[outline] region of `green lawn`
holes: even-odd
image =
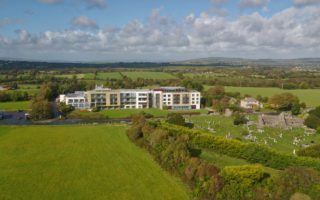
[[[139,114],[137,113],[143,112],[151,114],[155,117],[162,117],[167,115],[169,111],[165,110],[155,109],[121,109],[123,110],[117,109],[119,110],[108,110],[100,111],[104,114],[110,118],[125,118],[129,117],[134,114]]]
[[[278,128],[270,128],[266,127],[261,130],[264,132],[260,132],[255,125],[251,126],[249,129],[244,125],[237,126],[233,125],[233,119],[229,117],[219,116],[194,116],[189,120],[195,124],[195,128],[205,130],[211,131],[213,135],[226,136],[230,135],[233,138],[237,138],[245,142],[252,142],[252,140],[247,140],[243,137],[251,131],[251,134],[256,137],[256,143],[259,144],[268,146],[276,150],[287,153],[292,154],[294,149],[298,150],[302,144],[311,144],[311,140],[316,143],[320,143],[320,135],[318,134],[307,135],[305,130],[302,128],[294,128],[291,130],[285,130]],[[295,137],[301,141],[297,144],[299,145],[294,145],[293,142]],[[252,117],[252,120],[256,120],[256,117]]]
[[[181,182],[167,173],[158,166],[148,153],[131,143],[125,134],[126,126],[108,126],[104,125],[98,126],[30,126],[12,127],[4,126],[0,127],[0,199],[113,199],[122,200],[135,199],[139,200],[160,199],[189,199],[188,190]]]
[[[248,94],[254,97],[255,97],[259,94],[263,96],[268,96],[268,97],[273,95],[285,92],[289,92],[297,96],[298,96],[301,101],[306,103],[309,106],[320,106],[320,100],[319,102],[320,96],[320,89],[308,89],[288,90],[283,90],[279,88],[266,88],[246,87],[225,87],[227,92],[239,92],[242,94]]]
[[[175,111],[163,110],[152,108],[148,109],[123,109],[107,110],[103,110],[99,112],[93,112],[78,110],[76,110],[69,114],[69,117],[74,119],[78,118],[83,119],[105,119],[105,117],[113,119],[122,118],[128,118],[135,114],[140,114],[138,113],[144,112],[150,114],[151,114],[155,117],[166,117],[168,113],[172,112],[187,113],[197,113],[201,114],[203,113],[207,113],[207,110],[203,109],[199,110],[181,111]]]
[[[168,113],[172,112],[187,113],[191,112],[196,113],[207,113],[207,110],[199,110],[181,111],[177,111],[163,110],[152,108],[148,109],[125,109],[119,110],[121,109],[115,110],[108,110],[100,111],[110,118],[125,118],[129,117],[134,114],[137,114],[143,112],[151,114],[155,117],[163,117],[167,116]]]
[[[19,102],[0,102],[0,110],[10,111],[21,110],[28,110],[30,107],[30,102],[28,101],[21,101]]]
[[[152,72],[140,71],[136,71],[134,72],[122,72],[123,75],[127,76],[132,79],[134,79],[134,80],[139,78],[150,79],[177,79],[176,77],[168,73],[162,72]]]

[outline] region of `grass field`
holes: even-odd
[[[153,161],[150,155],[130,142],[124,132],[126,127],[117,125],[109,126],[54,126],[0,127],[0,199],[113,199],[122,200],[135,199],[139,200],[160,199],[166,200],[171,199],[189,199],[187,188],[178,180],[165,172]]]
[[[163,110],[152,108],[148,109],[123,109],[107,110],[103,110],[99,112],[92,112],[86,111],[76,110],[69,114],[69,118],[80,119],[103,119],[107,118],[111,119],[128,118],[135,114],[140,114],[138,113],[144,112],[152,115],[155,117],[165,117],[171,112],[188,113],[197,113],[201,114],[209,112],[208,111],[204,109],[200,110],[184,111],[175,111]]]
[[[259,94],[263,96],[272,96],[272,95],[281,93],[285,92],[289,92],[299,97],[299,99],[303,102],[304,102],[309,106],[320,106],[320,100],[319,102],[320,96],[320,89],[308,89],[288,90],[283,90],[279,88],[265,88],[245,87],[225,87],[226,91],[231,92],[239,92],[242,94],[248,94],[254,97],[255,97]]]
[[[85,74],[62,74],[60,75],[55,75],[55,77],[62,78],[70,78],[70,79],[74,77],[75,75],[77,79],[82,79],[87,75]]]
[[[249,131],[256,139],[256,143],[259,144],[268,146],[276,150],[287,153],[292,154],[294,149],[298,150],[300,148],[300,145],[307,144],[311,144],[311,140],[315,143],[320,143],[320,134],[310,134],[302,128],[295,128],[291,130],[285,130],[278,128],[271,128],[265,127],[259,131],[255,125],[248,127],[244,125],[237,126],[233,125],[233,119],[228,117],[220,116],[194,116],[189,120],[194,123],[196,128],[209,131],[216,135],[223,136],[230,136],[233,138],[237,138],[245,142],[253,142],[253,139],[245,139],[244,136],[249,134]],[[301,140],[297,145],[293,144],[294,138]],[[252,121],[256,119],[256,117],[252,117]]]
[[[19,102],[0,102],[0,110],[9,111],[23,110],[27,110],[31,107],[28,106],[30,106],[30,102],[28,101],[21,101]]]
[[[135,80],[136,79],[140,78],[149,79],[177,79],[176,77],[168,73],[162,72],[150,72],[140,71],[137,71],[133,72],[122,72],[122,74],[130,78]]]

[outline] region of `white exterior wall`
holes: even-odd
[[[201,93],[199,92],[191,92],[190,97],[190,99],[191,105],[195,105],[196,107],[196,109],[200,109],[201,107]]]
[[[125,109],[129,109],[154,108],[162,109],[167,106],[173,109],[200,109],[201,93],[196,91],[175,91],[149,90],[143,90],[139,89],[135,90],[128,90],[124,89],[119,91],[120,93],[121,108]],[[80,95],[77,96],[77,93],[68,95],[60,95],[59,100],[66,103],[67,105],[71,105],[78,109],[89,109],[90,105],[88,102],[87,93],[85,92],[82,96]],[[174,94],[180,94],[180,104],[174,104],[173,97]],[[182,95],[188,95],[189,100],[189,104],[182,104]],[[149,98],[151,95],[151,99]]]
[[[244,99],[245,100],[241,100],[240,105],[240,107],[247,109],[253,109],[254,107],[255,106],[261,108],[263,107],[261,103],[260,102],[256,100],[252,100]]]

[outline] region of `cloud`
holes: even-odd
[[[5,18],[1,19],[0,20],[0,28],[5,26],[15,24],[19,24],[23,23],[23,21],[19,19]]]
[[[292,7],[279,12],[270,17],[263,16],[257,12],[245,15],[235,19],[204,13],[199,15],[191,14],[185,17],[184,21],[176,21],[166,16],[161,15],[161,9],[154,9],[146,21],[132,20],[122,27],[115,27],[99,28],[94,31],[89,29],[54,31],[49,30],[41,33],[32,34],[25,30],[16,30],[16,37],[11,38],[0,35],[0,53],[4,56],[12,57],[12,55],[20,57],[61,59],[88,60],[111,61],[139,60],[162,61],[192,58],[197,57],[222,56],[251,57],[265,57],[284,58],[288,57],[319,56],[320,48],[320,8],[316,6],[309,6],[305,7]]]
[[[89,17],[83,16],[79,16],[74,18],[73,18],[71,22],[73,26],[80,28],[97,29],[99,28],[96,22],[96,21],[93,20],[88,18]]]
[[[263,8],[267,6],[269,4],[270,0],[241,0],[239,4],[240,7],[243,8]]]
[[[320,2],[319,0],[293,0],[294,4],[294,5],[299,6],[304,6],[308,5],[319,4]]]
[[[38,2],[45,4],[58,4],[63,2],[65,0],[38,0]]]
[[[106,0],[84,0],[87,5],[87,8],[91,8],[89,9],[94,8],[102,9],[106,8],[107,4]]]

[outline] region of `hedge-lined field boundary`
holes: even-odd
[[[187,134],[191,139],[191,145],[197,148],[208,149],[212,150],[218,153],[227,155],[233,157],[243,159],[251,163],[258,163],[263,165],[269,167],[277,169],[284,169],[288,167],[310,167],[315,169],[320,170],[320,159],[318,159],[307,157],[302,157],[290,155],[278,152],[267,147],[252,143],[246,143],[233,139],[227,139],[223,137],[219,136],[215,136],[210,133],[204,131],[191,129],[162,122],[159,126],[163,129],[168,131],[169,133],[177,136],[178,135]]]

